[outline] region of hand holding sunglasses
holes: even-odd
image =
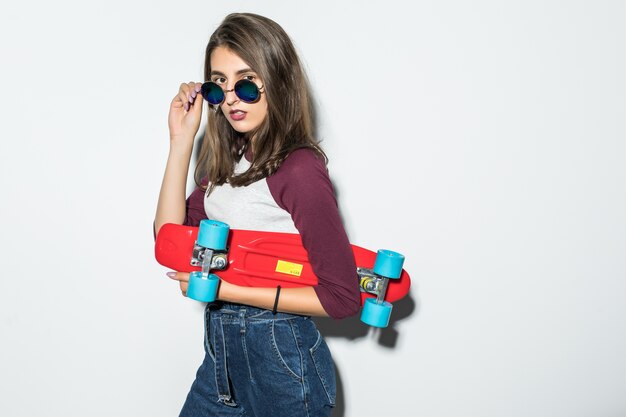
[[[225,99],[225,94],[234,90],[235,95],[242,101],[246,103],[255,103],[259,100],[262,93],[257,85],[252,81],[245,79],[241,79],[235,83],[234,88],[230,90],[223,90],[221,86],[213,82],[205,82],[201,87],[201,95],[210,105],[217,106],[221,105]]]

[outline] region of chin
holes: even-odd
[[[231,125],[232,128],[239,133],[244,134],[250,132],[252,129],[238,127]]]
[[[255,129],[255,128],[259,126],[249,124],[249,123],[234,122],[229,120],[230,124],[233,129],[239,133],[248,133]]]

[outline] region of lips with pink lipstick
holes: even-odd
[[[244,119],[246,117],[247,113],[247,112],[241,110],[235,109],[234,109],[229,112],[229,114],[231,119],[235,121],[239,121]]]

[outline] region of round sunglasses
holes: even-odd
[[[256,103],[260,98],[261,92],[259,87],[252,81],[245,79],[241,79],[235,83],[234,88],[230,90],[223,90],[221,86],[213,82],[206,82],[201,85],[201,96],[211,105],[217,106],[223,103],[226,93],[233,91],[239,99],[246,103]]]

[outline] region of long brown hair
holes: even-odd
[[[214,48],[225,47],[238,55],[262,80],[267,101],[268,111],[265,119],[255,131],[244,134],[235,131],[221,111],[208,112],[207,128],[194,175],[196,184],[200,185],[203,177],[208,177],[209,191],[215,186],[227,182],[233,186],[245,186],[275,173],[284,160],[293,150],[305,147],[310,148],[326,161],[326,157],[314,138],[313,109],[308,81],[294,47],[289,37],[277,23],[263,16],[247,13],[235,13],[227,16],[211,36],[206,49],[204,78],[209,82],[211,73],[210,58]],[[233,175],[234,165],[249,147],[252,146],[253,160],[250,167],[245,173]],[[254,143],[250,145],[251,135],[255,136]]]

